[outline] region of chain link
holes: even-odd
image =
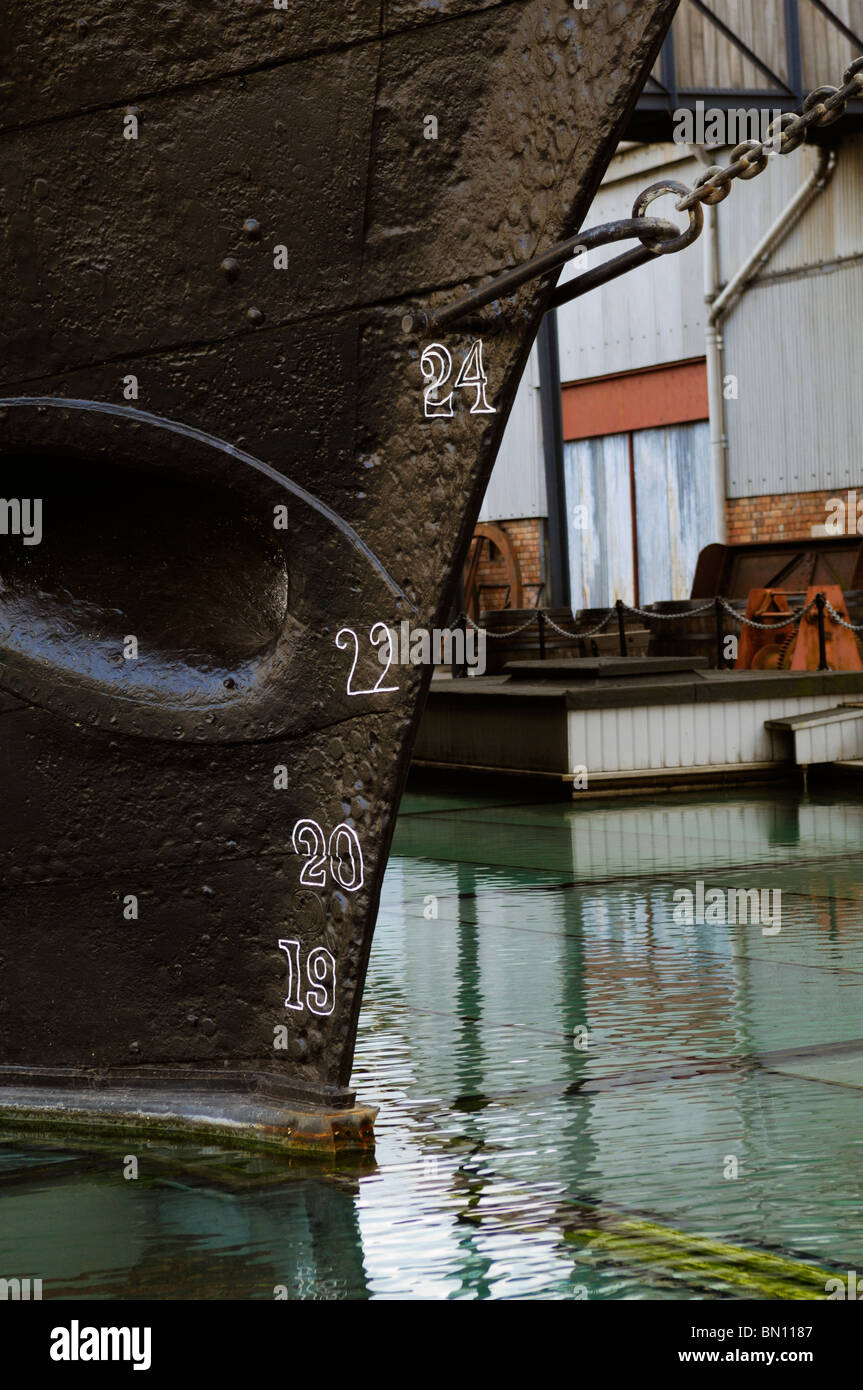
[[[827,599],[825,604],[826,610],[837,624],[846,629],[852,632],[857,633],[863,632],[863,624],[855,625],[843,618],[833,607]]]
[[[850,64],[844,75],[844,84],[841,88],[821,87],[811,92],[798,112],[785,114],[769,127],[766,142],[747,141],[733,149],[729,166],[711,166],[696,181],[695,187],[677,202],[676,207],[679,212],[689,211],[699,204],[717,205],[730,195],[732,182],[738,178],[746,182],[766,170],[771,152],[790,153],[804,143],[809,126],[827,127],[845,115],[848,100],[863,97],[863,57]]]
[[[508,632],[491,632],[486,629],[480,628],[465,612],[455,622],[466,621],[472,629],[478,632],[483,632],[487,638],[494,640],[502,640],[522,633],[526,631],[537,622],[537,617],[533,616],[523,625]]]
[[[739,622],[756,630],[781,632],[791,626],[799,623],[817,603],[817,598],[813,599],[802,609],[786,614],[776,614],[777,621],[768,623],[760,623],[735,609],[731,605],[727,600],[720,598],[718,603]]]
[[[574,632],[564,630],[546,616],[545,621],[555,632],[564,637],[577,641],[587,640],[600,634],[609,626],[614,616],[613,609],[598,626],[590,630]]]
[[[681,618],[692,618],[700,616],[709,611],[714,611],[715,605],[713,600],[696,610],[682,610],[676,613],[662,614],[646,610],[626,604],[623,605],[624,609],[629,612],[651,621],[674,621]]]

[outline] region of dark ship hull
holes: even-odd
[[[184,1128],[311,1149],[371,1145],[373,1112],[356,1105],[349,1079],[364,977],[393,822],[430,669],[380,664],[381,625],[442,628],[511,403],[553,282],[546,276],[488,310],[489,334],[458,328],[418,337],[409,324],[578,229],[676,8],[677,0],[608,0],[579,11],[567,0],[396,0],[188,5],[114,5],[88,24],[69,4],[17,6],[3,69],[3,347],[0,424],[5,500],[41,502],[41,538],[11,524],[0,538],[0,760],[0,1118],[19,1124]]]

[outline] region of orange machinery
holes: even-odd
[[[820,669],[821,664],[818,595],[823,594],[828,603],[846,622],[850,621],[842,589],[835,585],[820,585],[808,589],[804,605],[812,605],[801,622],[787,621],[785,616],[793,612],[789,594],[781,589],[751,589],[748,600],[746,618],[769,625],[769,631],[743,625],[735,669],[780,670],[804,671]],[[841,671],[863,671],[860,647],[854,633],[838,624],[825,606],[824,615],[825,656],[827,669]]]

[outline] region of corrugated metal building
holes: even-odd
[[[642,603],[689,597],[698,551],[714,540],[745,541],[808,536],[827,520],[826,502],[863,483],[858,447],[863,434],[860,345],[863,322],[863,141],[859,111],[818,135],[835,149],[835,170],[815,146],[774,158],[757,181],[736,183],[728,200],[710,211],[704,236],[685,251],[656,261],[556,311],[563,426],[563,457],[554,459],[542,430],[540,352],[531,355],[481,516],[513,530],[526,569],[543,570],[525,603],[570,602],[574,610],[608,605],[617,598]],[[686,110],[708,131],[710,112],[792,110],[805,86],[841,82],[847,64],[863,52],[863,0],[793,0],[711,0],[715,23],[696,0],[685,1],[630,133],[688,134],[679,117]],[[704,150],[666,138],[622,145],[585,223],[589,226],[629,216],[636,196],[652,182],[670,178],[691,186],[706,165],[728,162],[728,148]],[[820,173],[824,187],[730,305],[719,325],[718,391],[708,392],[711,313],[707,300],[732,281],[797,193]],[[507,591],[489,585],[481,606],[503,606]],[[653,204],[651,214],[679,219],[669,199]],[[565,271],[562,281],[588,269],[583,258]],[[556,594],[552,580],[555,544],[561,553]]]

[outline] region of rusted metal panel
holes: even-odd
[[[706,367],[703,357],[695,361],[677,364],[653,370],[629,373],[568,385],[563,388],[563,411],[564,437],[568,441],[633,430],[643,430],[707,419],[709,415]]]
[[[844,590],[860,590],[863,585],[863,541],[856,537],[793,540],[757,544],[708,546],[700,556],[691,596],[693,600],[703,600],[720,595],[732,599],[747,599],[751,589],[783,587],[793,592],[803,592],[810,586],[839,582]]]

